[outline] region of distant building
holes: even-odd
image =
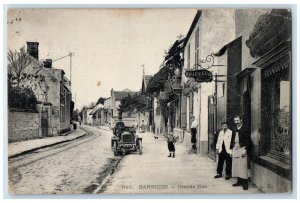
[[[103,111],[104,104],[103,106],[103,104],[100,104],[96,105],[92,111],[91,110],[90,115],[92,115],[92,125],[98,126],[103,125],[104,125],[101,115],[101,111]]]
[[[104,102],[104,107],[102,113],[103,111],[104,125],[109,126],[111,125],[112,116],[110,115],[112,115],[111,102],[111,97],[107,98]]]
[[[133,96],[134,95],[138,93],[136,92],[134,92],[128,89],[126,89],[122,91],[114,91],[112,88],[111,93],[111,102],[112,114],[112,118],[117,118],[119,115],[118,108],[121,102],[121,100],[129,95]]]

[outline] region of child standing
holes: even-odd
[[[169,157],[170,157],[172,156],[172,158],[175,158],[175,144],[174,146],[175,141],[175,137],[173,136],[173,132],[170,132],[168,137],[167,139],[169,154],[168,158]],[[173,157],[172,154],[172,152],[173,153]]]

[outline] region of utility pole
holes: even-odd
[[[69,54],[61,57],[52,61],[53,62],[60,60],[67,57],[70,57],[70,87],[71,89],[70,90],[72,94],[72,57],[74,56],[74,52],[69,52]]]
[[[70,59],[70,84],[71,88],[70,86],[71,90],[71,94],[72,92],[72,56],[74,56],[74,53],[69,52],[71,53],[69,53]]]

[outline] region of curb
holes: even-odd
[[[83,130],[85,132],[84,134],[77,137],[69,140],[65,140],[50,144],[41,146],[39,147],[24,151],[7,157],[9,158],[7,159],[14,158],[15,158],[22,155],[33,152],[37,150],[43,149],[45,148],[54,146],[60,144],[75,140],[83,137],[87,135],[87,132]]]

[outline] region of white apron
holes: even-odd
[[[237,132],[235,139],[235,145],[232,152],[232,177],[238,177],[244,179],[248,179],[248,175],[247,158],[247,154],[243,157],[241,156],[243,152],[245,149],[245,147],[240,147],[239,144],[239,137]]]

